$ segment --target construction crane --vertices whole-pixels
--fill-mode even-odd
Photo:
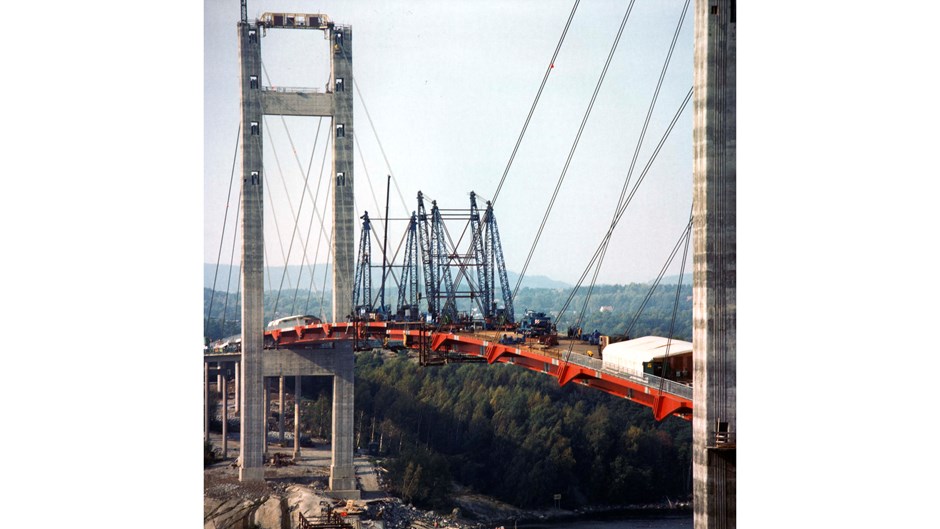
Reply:
[[[431,224],[431,249],[434,259],[435,277],[439,282],[435,285],[434,294],[438,299],[445,299],[443,306],[438,301],[440,316],[450,322],[455,321],[457,316],[454,286],[450,271],[450,254],[447,250],[442,217],[436,201],[432,201]]]
[[[417,195],[418,205],[417,213],[418,229],[417,229],[422,255],[423,274],[425,285],[425,297],[428,307],[428,313],[431,317],[436,319],[438,315],[436,290],[435,287],[436,283],[431,248],[429,221],[423,199],[423,194],[420,190]]]
[[[355,277],[353,295],[353,304],[356,315],[365,314],[372,312],[371,279],[371,260],[370,256],[371,250],[370,245],[371,223],[368,216],[367,210],[361,218],[363,222],[359,247],[359,255]]]
[[[491,262],[487,260],[485,249],[485,234],[481,227],[480,216],[476,200],[476,192],[470,191],[470,225],[473,236],[472,241],[472,247],[476,265],[479,294],[484,321],[489,321],[493,318],[495,310],[493,287],[490,271]]]
[[[504,311],[503,316],[506,323],[511,324],[515,322],[513,304],[512,293],[507,274],[498,229],[491,202],[487,200],[487,207],[484,218],[487,233],[486,242],[486,260],[490,263],[495,263],[499,277],[504,305]]]
[[[416,321],[418,316],[420,295],[418,284],[418,267],[417,263],[418,255],[417,216],[413,211],[407,230],[407,236],[405,246],[404,262],[401,281],[399,285],[398,298],[398,303],[396,311],[396,318],[400,321]]]

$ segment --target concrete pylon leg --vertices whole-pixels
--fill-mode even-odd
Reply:
[[[295,394],[294,417],[294,433],[293,456],[294,460],[299,459],[300,455],[300,445],[299,441],[300,431],[299,426],[300,416],[301,386],[301,376],[295,376]]]
[[[267,427],[267,423],[269,415],[269,411],[270,407],[269,402],[269,391],[267,378],[265,378],[262,385],[263,387],[263,404],[262,427],[263,437],[262,451],[265,460],[268,456]]]
[[[239,393],[240,383],[240,373],[239,364],[237,361],[235,364],[234,387],[234,413],[239,413],[239,407],[240,397]]]
[[[223,376],[220,368],[220,372],[217,374],[216,383],[216,387],[217,391],[221,392],[222,390],[222,382]]]
[[[207,362],[204,362],[204,441],[209,441],[209,366]]]
[[[283,447],[284,441],[284,435],[285,431],[284,420],[285,405],[284,398],[284,389],[285,377],[280,375],[279,380],[279,409],[278,422],[279,440],[278,438],[279,445]]]
[[[242,236],[241,283],[242,287],[241,334],[241,395],[240,410],[241,420],[239,481],[244,482],[262,482],[264,478],[262,420],[264,416],[261,400],[263,372],[264,305],[263,300],[264,265],[263,192],[263,144],[261,130],[263,115],[261,90],[251,83],[261,70],[261,41],[258,23],[243,21],[238,23],[239,49],[241,60],[241,141],[242,165],[241,222]]]
[[[222,417],[222,458],[227,460],[227,433],[228,405],[228,394],[227,381],[225,377],[222,377],[221,391]]]
[[[360,494],[356,487],[353,446],[354,428],[354,355],[350,354],[342,357],[337,363],[334,378],[332,420],[332,460],[329,483],[330,489],[336,497],[359,499]]]
[[[693,145],[693,352],[693,409],[692,432],[694,528],[699,529],[733,529],[736,525],[736,151],[736,6],[732,0],[695,0],[695,21]]]

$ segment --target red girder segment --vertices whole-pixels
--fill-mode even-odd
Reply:
[[[478,338],[453,334],[434,333],[431,346],[432,350],[455,352],[466,355],[484,357],[488,363],[500,362],[516,365],[553,376],[559,380],[560,386],[572,382],[595,388],[652,408],[655,418],[660,421],[673,414],[687,420],[691,420],[692,402],[688,399],[626,380],[622,378],[584,366],[573,364],[527,349],[489,342]]]
[[[275,347],[288,347],[314,343],[327,340],[350,339],[357,335],[360,339],[367,338],[398,340],[404,341],[409,348],[420,348],[423,336],[430,349],[439,352],[450,352],[483,358],[490,364],[497,362],[512,364],[553,376],[563,385],[573,382],[600,390],[651,408],[656,420],[662,420],[671,415],[676,415],[686,420],[691,420],[693,404],[691,400],[639,384],[614,375],[583,366],[566,362],[530,349],[510,346],[470,336],[405,328],[413,325],[384,322],[335,322],[266,331],[266,342],[269,337]]]

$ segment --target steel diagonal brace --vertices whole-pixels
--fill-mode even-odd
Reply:
[[[590,370],[568,363],[564,363],[558,371],[558,376],[559,384],[563,386],[575,379],[590,376],[589,373],[594,370]]]
[[[501,357],[508,353],[509,349],[499,344],[489,344],[486,348],[485,356],[488,363],[491,364],[495,363]]]
[[[653,409],[654,417],[657,421],[661,421],[670,415],[683,408],[688,407],[688,403],[685,403],[672,398],[669,398],[661,394],[654,396]]]
[[[446,334],[434,334],[432,338],[431,349],[435,351],[439,351],[446,342],[452,338],[452,335]]]

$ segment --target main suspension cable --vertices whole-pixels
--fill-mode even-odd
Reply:
[[[288,197],[289,206],[293,217],[293,228],[291,231],[291,238],[289,243],[287,255],[285,258],[285,273],[281,277],[281,281],[276,296],[274,306],[274,311],[276,315],[280,296],[284,281],[288,268],[293,245],[295,238],[295,234],[299,233],[298,226],[304,200],[307,194],[302,191],[299,204],[295,215],[293,212],[293,208]],[[322,117],[318,122],[313,148],[310,159],[310,166],[312,162],[318,140],[322,122]],[[304,177],[303,190],[308,188],[310,169],[309,165]],[[289,131],[287,131],[288,136],[292,149],[296,158],[297,154],[290,136]],[[300,276],[302,276],[303,266],[302,263],[298,275],[298,282],[295,289],[299,287]],[[287,130],[286,122],[284,124],[285,130]],[[286,183],[285,181],[285,192],[286,190]],[[299,165],[299,157],[297,160]],[[291,286],[289,281],[288,286]]]
[[[369,112],[357,82],[356,78],[353,78],[353,84],[356,92],[362,105],[373,134],[375,137],[381,153],[386,164],[389,174],[392,178],[392,181],[395,186],[398,195],[402,203],[406,216],[408,213],[409,209],[399,188],[397,180],[391,167]],[[344,49],[343,56],[349,60]]]
[[[686,233],[684,249],[680,269],[679,280],[677,281],[675,298],[674,300],[672,316],[669,329],[667,336],[667,341],[663,358],[663,367],[662,376],[660,382],[660,393],[663,393],[667,373],[668,363],[667,361],[675,328],[675,322],[677,314],[682,283],[688,252],[689,245],[691,238],[691,220],[690,227]]]
[[[635,0],[631,0],[624,15],[615,39],[584,115],[562,171],[559,177],[535,238],[512,294],[512,299],[515,300],[518,292],[541,236],[561,187],[582,134],[591,113],[594,104],[622,35],[626,23],[632,10]]]
[[[656,278],[653,282],[643,301],[638,308],[633,318],[624,333],[629,336],[632,332],[639,318],[656,289],[661,282],[668,268],[671,264],[678,251],[684,239],[687,239],[691,231],[692,219],[690,214],[690,218],[681,235],[668,258]]]
[[[261,178],[266,189],[265,196],[268,201],[274,223],[282,259],[287,263],[287,257],[284,251],[282,238],[277,220],[277,216],[275,212],[274,204],[272,202],[272,195],[269,184],[267,184],[268,178]],[[285,269],[284,274],[289,276],[289,270]],[[269,278],[269,289],[274,290],[270,283],[270,276]],[[265,262],[270,262],[267,258],[265,255]],[[272,147],[272,152],[276,152]],[[277,159],[276,154],[274,159]]]
[[[209,325],[211,318],[218,272],[222,249],[224,242],[225,229],[227,222],[227,216],[229,209],[231,193],[234,180],[235,169],[241,133],[241,123],[239,123],[236,139],[236,145],[234,150],[232,166],[229,185],[226,200],[225,212],[224,213],[222,230],[216,264],[212,287],[210,295],[210,301],[205,323],[204,334],[204,339],[208,339]]]
[[[611,230],[615,227],[619,212],[623,204],[636,163],[641,148],[667,71],[689,6],[689,0],[687,0],[680,15],[667,55],[665,59],[639,136],[636,144],[629,168],[615,208],[615,214],[611,221]],[[605,237],[602,243],[602,248],[598,259],[592,260],[592,264],[596,262],[589,290],[584,303],[585,310],[592,295],[596,281],[603,263],[611,238]],[[571,300],[581,285],[582,278],[572,292],[568,299]],[[567,310],[567,301],[563,310]],[[589,264],[588,269],[593,265]]]
[[[490,204],[495,204],[501,189],[507,177],[508,173],[520,146],[548,79],[569,29],[574,16],[579,4],[580,0],[575,0],[568,18],[548,66],[545,71],[541,83],[519,135],[492,199]]]
[[[237,244],[238,221],[240,213],[240,209],[242,193],[241,187],[239,190],[239,199],[237,203],[235,217],[236,220],[233,232],[233,237],[232,248],[229,262],[234,264],[234,255]],[[230,263],[228,277],[226,285],[226,290],[225,303],[223,307],[222,329],[224,335],[224,327],[226,318],[229,295],[229,291],[231,282],[231,277],[234,266]]]
[[[567,309],[568,305],[571,301],[576,291],[580,287],[595,263],[599,258],[606,246],[607,241],[612,237],[613,232],[645,178],[648,172],[658,155],[682,113],[691,99],[693,89],[690,87],[689,91],[674,115],[670,123],[650,157],[630,193],[620,206],[613,219],[606,233],[602,239],[565,304],[563,309]]]
[[[327,140],[325,144],[323,156],[321,160],[321,165],[316,193],[311,198],[313,208],[308,225],[307,234],[303,248],[303,258],[301,264],[302,268],[305,261],[309,262],[308,257],[309,239],[313,231],[312,226],[315,218],[320,218],[320,229],[317,238],[317,244],[312,264],[310,267],[310,285],[307,291],[307,299],[304,313],[306,313],[306,307],[309,303],[310,291],[313,287],[313,284],[316,273],[317,260],[321,243],[325,232],[322,217],[317,206],[318,199],[322,185],[325,165],[331,143],[332,134],[327,136]],[[296,302],[296,295],[300,287],[300,282],[298,278],[298,287],[295,291],[294,303]],[[292,302],[292,313],[295,313],[295,306]],[[309,187],[306,191],[310,194]],[[324,203],[324,208],[328,204]]]
[[[315,218],[317,205],[315,199],[311,201],[313,210],[310,215],[310,219],[306,233],[301,248],[301,255],[300,272],[291,305],[291,314],[296,314],[296,303],[301,284],[301,280],[304,269],[304,266],[307,262],[308,253],[307,251],[310,237],[312,230],[313,219]],[[306,174],[309,175],[315,155],[316,148],[318,140],[316,138],[311,152]],[[321,163],[321,171],[318,180],[318,193],[322,180],[322,173],[323,163]],[[327,152],[325,148],[323,157],[324,163]],[[294,153],[299,166],[301,162]],[[310,275],[315,272],[315,263]],[[309,194],[309,188],[305,187],[305,189]],[[300,210],[298,210],[298,221],[300,214]],[[328,139],[333,135],[329,134]]]

